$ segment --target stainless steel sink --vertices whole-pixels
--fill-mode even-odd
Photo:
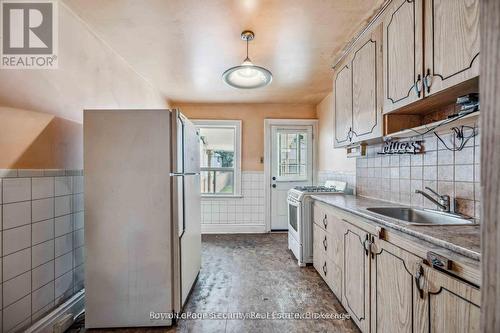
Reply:
[[[409,224],[422,225],[454,225],[475,224],[474,220],[465,217],[461,215],[436,211],[424,209],[424,210],[405,207],[374,207],[370,208],[367,208],[368,211],[391,218],[396,219]]]

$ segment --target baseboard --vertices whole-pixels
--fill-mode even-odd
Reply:
[[[201,234],[228,234],[249,233],[266,233],[266,224],[201,224]]]
[[[54,330],[54,324],[61,320],[65,316],[69,314],[73,314],[73,319],[77,317],[80,313],[84,311],[84,306],[85,290],[83,289],[77,293],[65,302],[56,308],[48,314],[29,327],[25,332],[28,333],[52,333]]]

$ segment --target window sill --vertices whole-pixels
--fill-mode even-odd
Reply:
[[[219,199],[236,198],[243,198],[243,196],[241,195],[216,195],[202,194],[201,197],[203,199],[214,199],[221,198]]]

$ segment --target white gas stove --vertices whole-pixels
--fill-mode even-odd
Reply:
[[[288,247],[294,254],[300,266],[304,266],[309,263],[313,263],[312,243],[312,213],[310,196],[314,194],[329,194],[336,195],[344,193],[348,183],[337,181],[327,181],[324,186],[300,186],[289,190],[287,198],[288,206]]]

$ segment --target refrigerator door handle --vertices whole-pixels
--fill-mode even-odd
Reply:
[[[186,176],[199,175],[199,173],[170,173],[170,176],[175,177],[181,177]]]

